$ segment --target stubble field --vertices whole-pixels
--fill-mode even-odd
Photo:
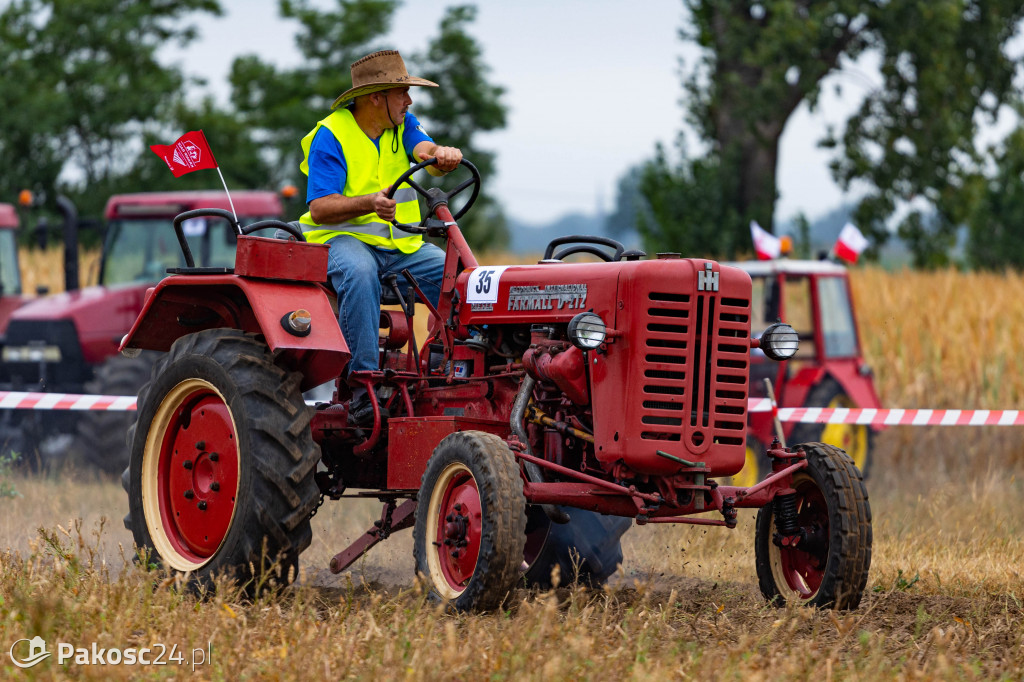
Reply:
[[[146,570],[132,561],[131,535],[121,526],[127,500],[119,484],[74,469],[39,479],[14,474],[3,478],[19,495],[0,499],[0,670],[11,679],[124,679],[135,677],[190,679],[719,679],[1021,679],[1024,668],[1024,430],[1016,427],[899,427],[878,437],[874,473],[868,484],[874,520],[873,558],[866,596],[855,612],[766,607],[757,588],[753,554],[753,512],[742,511],[737,529],[635,526],[623,538],[625,562],[606,590],[560,589],[547,593],[517,590],[501,613],[451,615],[429,604],[414,580],[410,532],[393,537],[338,577],[325,570],[330,557],[368,527],[380,510],[375,503],[327,502],[313,520],[314,542],[304,555],[298,586],[253,602],[226,587],[204,600],[178,589],[173,577]],[[869,268],[856,270],[853,279],[864,344],[885,406],[1009,409],[1020,407],[1024,383],[1018,340],[1024,337],[1024,278],[1017,274],[891,273]],[[58,665],[53,658],[26,672],[13,667],[6,651],[15,640],[37,635],[49,642],[122,649],[158,645],[211,652],[203,665]]]

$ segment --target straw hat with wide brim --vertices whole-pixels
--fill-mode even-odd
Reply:
[[[352,88],[341,94],[333,103],[332,110],[358,96],[398,87],[417,86],[438,87],[437,83],[409,75],[401,55],[396,50],[385,50],[373,53],[358,60],[351,65]]]

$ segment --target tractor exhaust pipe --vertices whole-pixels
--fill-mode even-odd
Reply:
[[[524,446],[527,454],[533,456],[528,437],[523,423],[527,406],[531,397],[535,383],[535,379],[527,374],[523,380],[514,402],[510,420],[510,428]],[[541,508],[552,523],[565,524],[570,521],[570,516],[553,504],[540,504]],[[523,465],[528,479],[532,482],[544,482],[543,475],[539,467],[533,462],[524,461]]]
[[[66,292],[79,290],[78,251],[78,217],[77,210],[73,202],[67,197],[59,194],[56,198],[56,204],[63,218],[65,287]]]

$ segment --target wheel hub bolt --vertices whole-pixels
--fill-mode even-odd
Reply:
[[[198,509],[202,511],[205,511],[207,507],[207,502],[203,500],[200,500],[198,504]]]
[[[215,452],[211,452],[213,453],[210,453],[209,458],[211,461],[216,462],[219,460],[219,454]]]
[[[194,491],[190,489],[185,491],[184,496],[187,499],[193,499],[194,497]]]
[[[461,512],[462,508],[462,504],[460,503],[456,503],[454,506],[455,511],[457,512]]]
[[[191,470],[193,467],[193,462],[190,460],[185,460],[183,463],[184,468],[187,470]]]
[[[446,517],[446,522],[451,523],[455,521],[455,517],[454,514],[448,514]]]
[[[195,448],[200,451],[205,450],[205,441],[199,441],[195,444]]]
[[[220,483],[215,481],[210,484],[210,489],[215,492],[220,490]]]

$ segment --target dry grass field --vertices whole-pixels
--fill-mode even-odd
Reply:
[[[888,429],[878,437],[874,475],[868,483],[874,519],[873,561],[866,596],[856,612],[836,612],[766,606],[758,591],[753,559],[753,512],[742,511],[737,529],[657,526],[635,527],[623,537],[625,563],[604,591],[560,588],[546,594],[516,590],[501,613],[451,615],[427,603],[412,574],[411,532],[405,531],[378,547],[339,577],[325,570],[330,557],[366,529],[379,510],[375,503],[328,502],[313,520],[314,543],[303,556],[298,586],[251,601],[228,587],[203,600],[179,588],[174,579],[132,562],[131,536],[121,525],[127,500],[118,483],[73,470],[40,478],[0,474],[18,495],[0,498],[0,667],[7,679],[261,679],[620,680],[624,679],[769,680],[1020,680],[1024,667],[1024,428],[901,427]],[[1024,279],[1019,274],[891,273],[865,267],[852,276],[863,340],[884,405],[896,407],[1017,408],[1024,393],[1024,374],[1018,340],[1024,337]],[[26,672],[14,668],[6,651],[15,640],[35,636],[84,648],[177,647],[188,663],[193,649],[210,652],[202,665],[58,665],[55,656]]]

